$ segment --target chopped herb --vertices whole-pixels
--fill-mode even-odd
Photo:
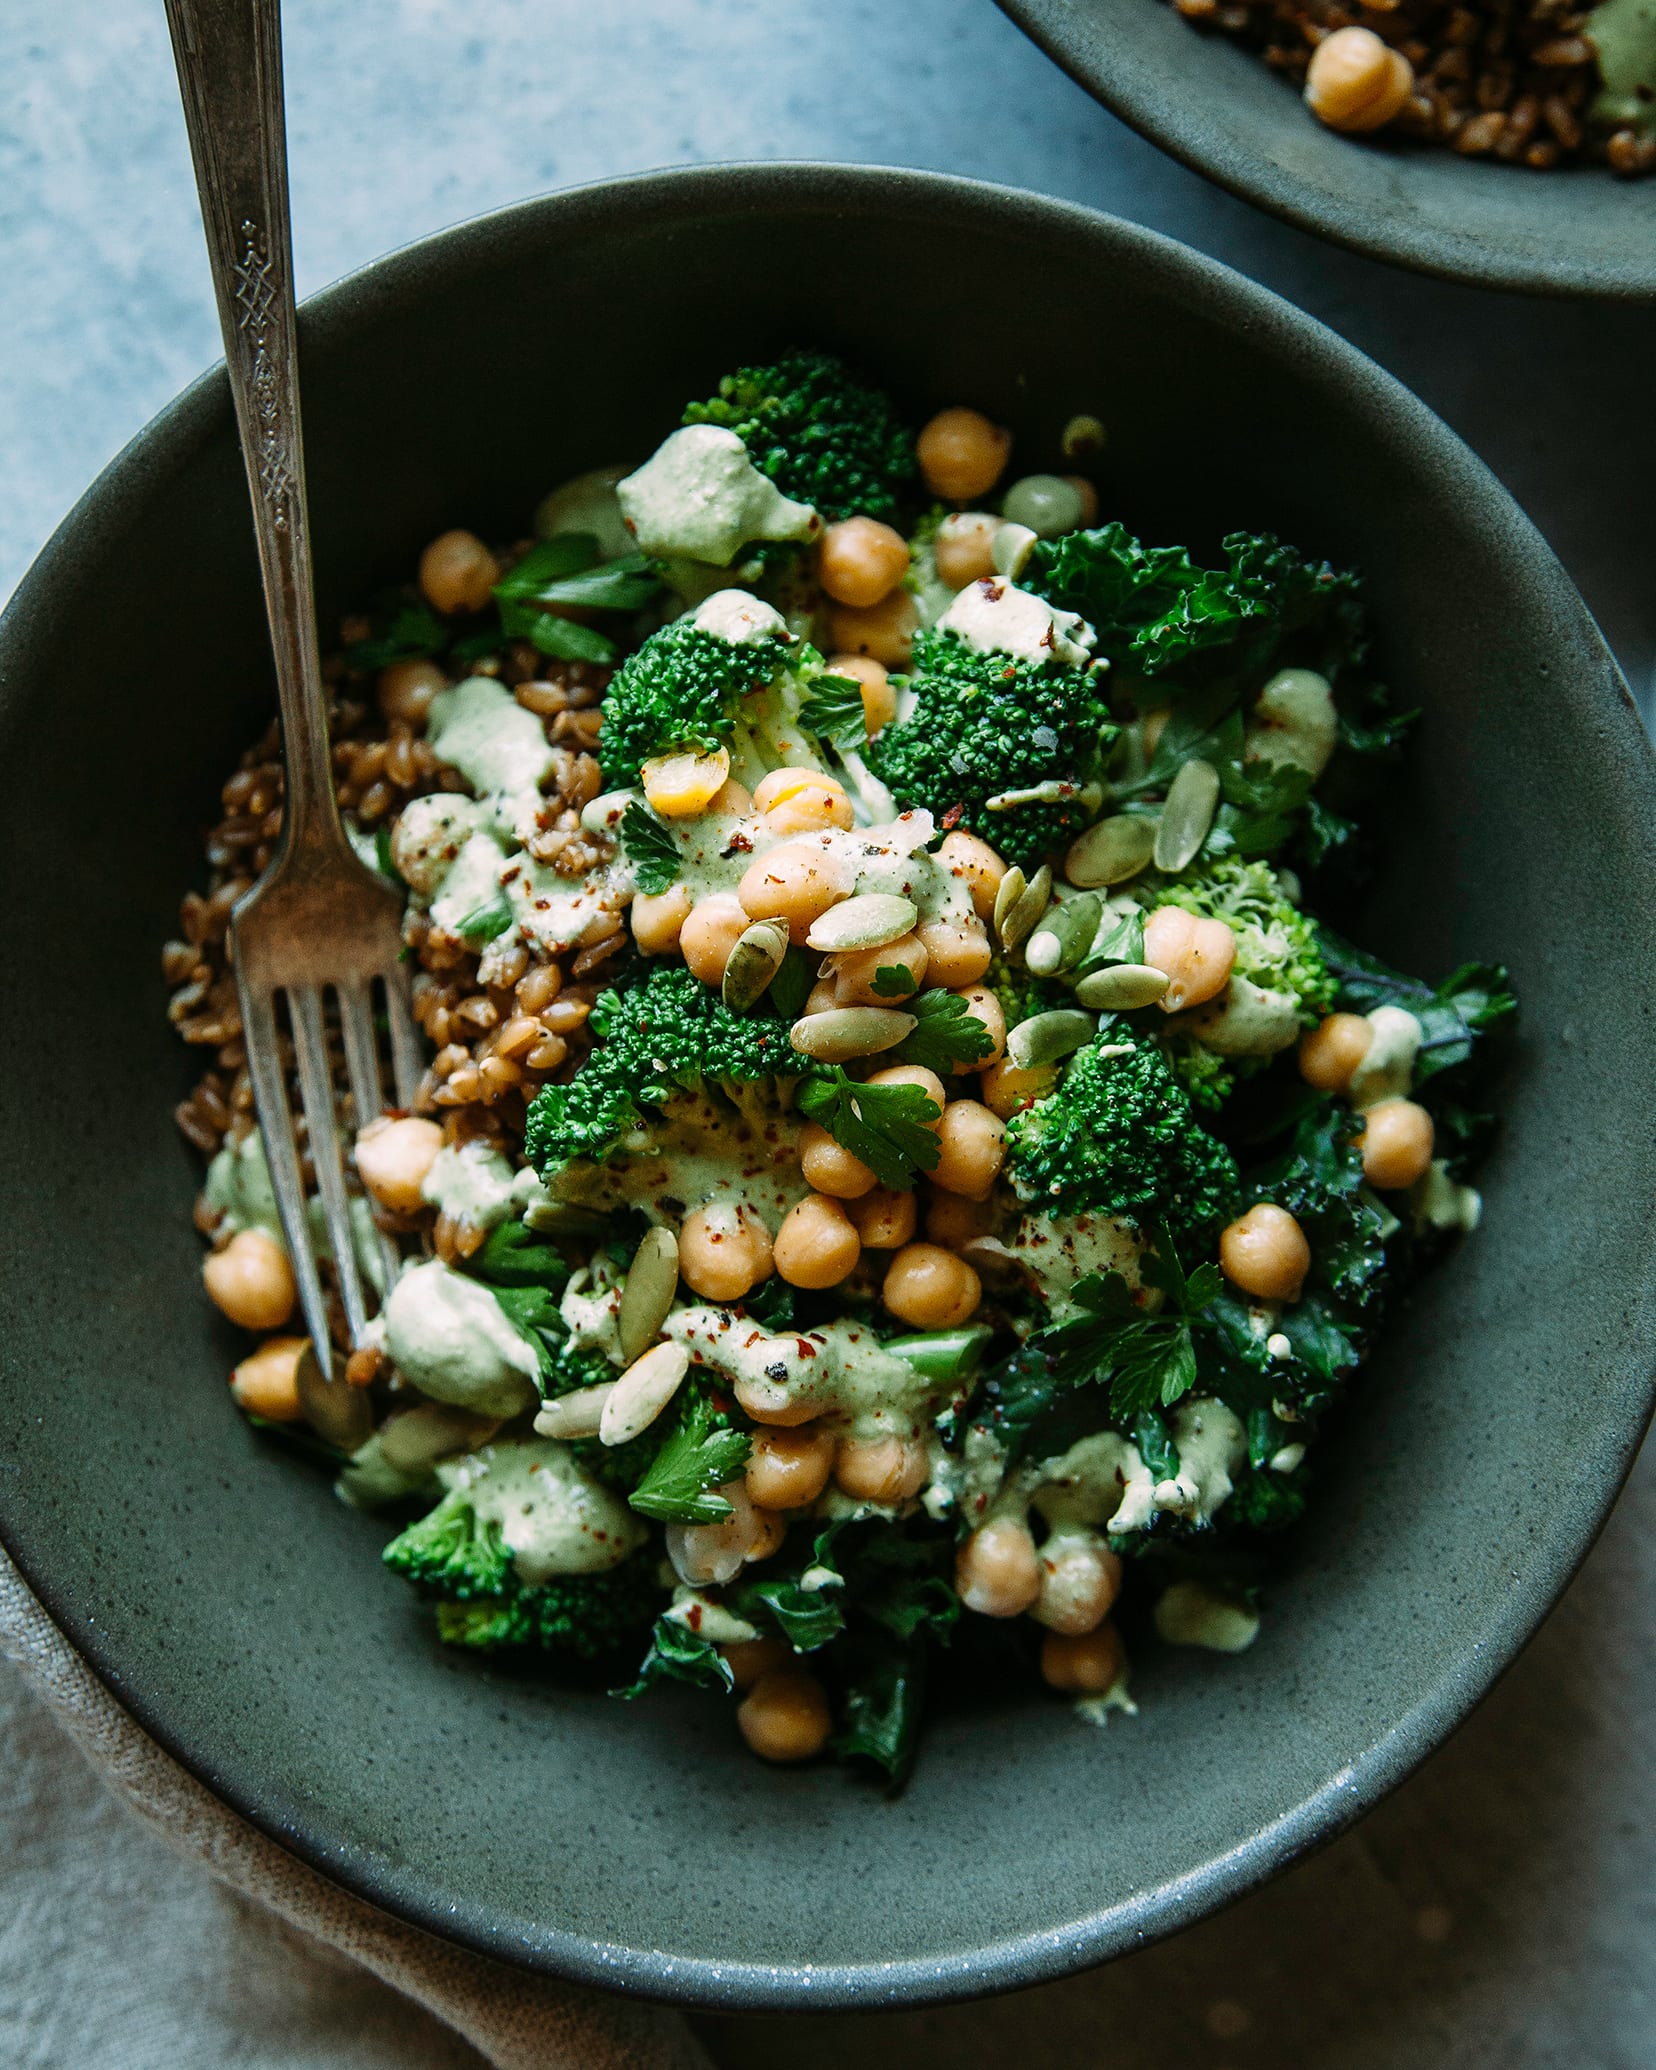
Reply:
[[[931,1124],[939,1119],[939,1109],[919,1085],[866,1085],[851,1079],[841,1066],[813,1074],[802,1083],[797,1102],[801,1112],[827,1130],[836,1142],[874,1171],[879,1182],[895,1190],[910,1190],[920,1174],[936,1166],[941,1150]]]
[[[481,948],[509,929],[512,924],[512,910],[506,898],[502,895],[474,909],[462,919],[455,931],[461,940],[474,948]]]
[[[843,750],[860,748],[866,743],[867,731],[862,686],[853,678],[827,674],[813,678],[801,706],[801,722],[822,738]]]
[[[500,607],[502,632],[506,637],[527,639],[542,653],[551,658],[607,665],[616,659],[617,649],[611,640],[596,630],[526,604],[502,601]]]
[[[860,1633],[845,1650],[846,1682],[843,1701],[844,1726],[832,1744],[842,1758],[867,1758],[884,1770],[894,1786],[900,1785],[911,1769],[917,1747],[924,1695],[927,1645],[923,1637],[898,1638],[887,1630]]]
[[[520,1220],[508,1220],[495,1225],[476,1254],[466,1261],[466,1269],[474,1275],[502,1286],[562,1286],[569,1276],[570,1267],[559,1251]]]
[[[680,867],[680,854],[672,833],[657,816],[635,800],[626,807],[620,823],[621,842],[628,861],[632,864],[641,891],[650,897],[663,893],[677,878]]]
[[[448,645],[451,629],[429,606],[393,595],[375,611],[370,621],[373,628],[368,638],[346,647],[344,659],[351,669],[367,672],[376,671],[397,660],[440,654]]]
[[[750,1435],[720,1419],[705,1395],[697,1391],[629,1499],[631,1508],[661,1520],[691,1523],[714,1523],[732,1514],[727,1499],[711,1492],[740,1473],[751,1451]]]
[[[914,989],[914,975],[909,966],[903,964],[879,965],[873,974],[872,989],[878,997],[890,999],[906,998]]]
[[[956,1063],[968,1064],[987,1057],[995,1044],[986,1024],[969,1010],[966,999],[943,989],[933,989],[920,993],[905,1009],[916,1016],[917,1025],[894,1052],[902,1063],[928,1068],[947,1079]]]

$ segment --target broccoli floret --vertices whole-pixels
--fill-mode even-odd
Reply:
[[[586,1660],[602,1659],[636,1645],[660,1613],[666,1596],[656,1576],[656,1561],[643,1552],[602,1573],[558,1578],[531,1588],[511,1580],[499,1596],[441,1601],[436,1606],[438,1636],[445,1642],[490,1651],[506,1647],[536,1647],[569,1653]]]
[[[526,1153],[543,1176],[576,1158],[602,1159],[632,1129],[680,1093],[699,1091],[708,1080],[722,1086],[754,1085],[803,1072],[808,1061],[790,1046],[786,1023],[772,1017],[736,1014],[683,967],[656,970],[631,990],[602,994],[588,1022],[599,1041],[571,1083],[544,1086],[529,1109]]]
[[[916,634],[908,690],[915,700],[912,715],[885,728],[868,747],[867,762],[905,808],[928,808],[941,823],[972,831],[989,841],[1010,862],[1028,867],[1079,831],[1090,816],[1087,803],[1075,795],[1052,803],[1035,798],[997,811],[988,808],[990,798],[1056,783],[1079,787],[1091,777],[1116,730],[1108,725],[1101,681],[1096,672],[977,650],[951,631],[932,629]]]
[[[789,350],[770,365],[743,367],[721,381],[717,397],[687,407],[684,424],[711,423],[736,431],[754,463],[786,496],[813,506],[827,523],[862,514],[889,521],[897,514],[899,494],[915,474],[914,439],[885,394],[858,382],[841,361],[820,351]]]
[[[1190,1101],[1155,1044],[1136,1045],[1128,1054],[1112,1054],[1117,1031],[1075,1055],[1054,1092],[1016,1115],[1007,1123],[1008,1169],[1020,1198],[1051,1213],[1125,1215],[1143,1224],[1165,1219],[1179,1243],[1197,1249],[1214,1224],[1229,1216],[1238,1196],[1238,1174],[1230,1152],[1197,1125]]]
[[[1174,1074],[1196,1108],[1211,1113],[1221,1109],[1235,1087],[1237,1072],[1232,1061],[1205,1047],[1187,1030],[1176,1035],[1164,1038],[1163,1047]]]
[[[1226,856],[1183,878],[1144,891],[1148,906],[1173,904],[1195,914],[1224,920],[1236,935],[1235,973],[1268,990],[1291,995],[1297,1002],[1302,1023],[1313,1026],[1333,1005],[1338,983],[1328,969],[1318,945],[1315,923],[1292,902],[1270,863]]]
[[[724,747],[731,753],[733,778],[751,790],[768,771],[783,766],[831,769],[872,820],[891,814],[891,800],[870,787],[858,757],[828,745],[815,731],[821,713],[832,708],[843,681],[829,676],[819,652],[782,630],[753,641],[731,641],[685,617],[657,631],[622,665],[605,697],[598,750],[605,783],[615,790],[637,784],[644,761],[672,751]]]
[[[740,645],[697,627],[691,618],[682,618],[657,631],[622,665],[604,698],[599,750],[604,779],[609,787],[620,788],[637,783],[641,764],[650,757],[679,749],[709,750],[732,741],[741,700],[767,688],[792,659],[791,643],[783,636]]]
[[[638,1551],[646,1533],[640,1521],[576,1462],[569,1447],[540,1439],[499,1443],[437,1469],[447,1491],[432,1511],[406,1528],[382,1553],[386,1564],[416,1586],[439,1596],[439,1635],[456,1643],[484,1646],[534,1644],[571,1650],[589,1658],[612,1651],[652,1621],[660,1606],[652,1562]],[[574,1523],[588,1543],[605,1543],[622,1555],[615,1567],[525,1582],[518,1568],[518,1559],[549,1560]],[[506,1507],[513,1520],[515,1547],[507,1546],[496,1510]]]
[[[469,1492],[457,1487],[448,1491],[431,1511],[408,1527],[382,1551],[384,1563],[418,1587],[439,1590],[459,1600],[498,1596],[515,1580],[511,1555],[503,1543],[498,1524],[479,1518]]]

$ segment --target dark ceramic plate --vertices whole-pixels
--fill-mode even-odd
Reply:
[[[579,468],[643,453],[720,371],[791,337],[842,347],[923,408],[964,399],[1015,424],[1024,465],[1044,464],[1072,412],[1106,419],[1105,503],[1151,537],[1211,549],[1228,527],[1266,527],[1367,570],[1393,682],[1427,720],[1397,801],[1397,840],[1364,939],[1426,971],[1495,952],[1511,959],[1524,1000],[1524,1036],[1482,1230],[1400,1316],[1331,1460],[1320,1508],[1246,1656],[1148,1655],[1135,1683],[1143,1715],[1096,1730],[1035,1691],[984,1690],[935,1719],[913,1785],[895,1802],[839,1770],[767,1771],[743,1753],[725,1710],[687,1695],[628,1707],[439,1649],[412,1594],[377,1563],[386,1530],[246,1427],[224,1396],[236,1344],[196,1292],[195,1169],[169,1118],[190,1066],[167,1026],[157,959],[225,774],[273,708],[239,458],[219,375],[191,389],[107,472],[41,558],[0,629],[0,718],[10,803],[0,819],[0,918],[13,1007],[3,1098],[10,1199],[1,1266],[0,1533],[34,1587],[119,1700],[216,1792],[296,1853],[389,1910],[505,1959],[682,2002],[754,2009],[934,2000],[1048,1979],[1186,1925],[1354,1820],[1462,1719],[1533,1631],[1600,1528],[1651,1408],[1656,1177],[1656,793],[1649,750],[1608,651],[1551,554],[1491,476],[1411,396],[1333,335],[1237,276],[1134,227],[1031,197],[912,173],[766,166],[662,175],[552,198],[443,234],[327,292],[306,312],[306,398],[323,622],[405,572],[422,541],[454,522],[511,537],[546,487]]]
[[[1599,167],[1542,173],[1376,140],[1355,140],[1330,133],[1309,116],[1295,90],[1229,37],[1197,30],[1163,0],[999,0],[1005,12],[1085,88],[1140,133],[1193,169],[1274,214],[1364,253],[1444,277],[1517,291],[1644,301],[1656,298],[1656,177],[1625,183]]]

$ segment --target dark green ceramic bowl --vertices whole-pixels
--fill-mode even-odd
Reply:
[[[1650,1411],[1656,1230],[1656,793],[1649,750],[1609,653],[1553,557],[1488,472],[1405,391],[1330,333],[1230,272],[1128,225],[1026,196],[912,173],[764,166],[661,175],[547,199],[433,238],[320,296],[305,320],[307,424],[324,622],[406,570],[424,540],[454,522],[510,537],[548,485],[582,467],[642,454],[722,369],[790,337],[844,348],[923,409],[963,399],[1012,423],[1033,466],[1076,410],[1106,419],[1105,502],[1152,537],[1210,548],[1228,527],[1268,527],[1367,570],[1393,682],[1426,723],[1396,801],[1397,841],[1364,938],[1425,971],[1496,953],[1514,965],[1526,1019],[1483,1229],[1402,1314],[1335,1448],[1318,1511],[1249,1654],[1148,1654],[1134,1684],[1143,1714],[1096,1730],[1036,1690],[990,1689],[936,1717],[912,1786],[894,1802],[839,1770],[770,1771],[744,1754],[725,1709],[689,1695],[627,1707],[439,1649],[413,1595],[377,1562],[387,1531],[244,1425],[224,1393],[237,1342],[201,1298],[190,1206],[198,1174],[170,1119],[191,1067],[167,1026],[158,957],[226,772],[273,706],[239,458],[220,376],[192,388],[109,470],[45,552],[0,629],[0,722],[10,803],[0,819],[0,886],[13,1048],[0,1084],[10,1176],[1,1272],[0,1533],[30,1581],[118,1699],[216,1792],[294,1852],[387,1909],[505,1959],[688,2004],[759,2008],[915,2002],[1031,1983],[1108,1957],[1196,1919],[1352,1821],[1457,1725],[1534,1630],[1601,1526]]]
[[[1642,301],[1656,300],[1656,177],[1626,183],[1599,167],[1541,173],[1376,138],[1354,139],[1333,134],[1311,118],[1293,88],[1228,36],[1196,30],[1164,0],[998,0],[1005,12],[1089,92],[1151,141],[1196,171],[1278,216],[1372,256],[1445,277],[1515,291]]]

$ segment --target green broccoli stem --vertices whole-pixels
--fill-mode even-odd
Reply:
[[[948,1329],[920,1332],[886,1340],[883,1350],[905,1360],[920,1377],[944,1384],[969,1379],[979,1370],[994,1333],[987,1325],[975,1323]]]

